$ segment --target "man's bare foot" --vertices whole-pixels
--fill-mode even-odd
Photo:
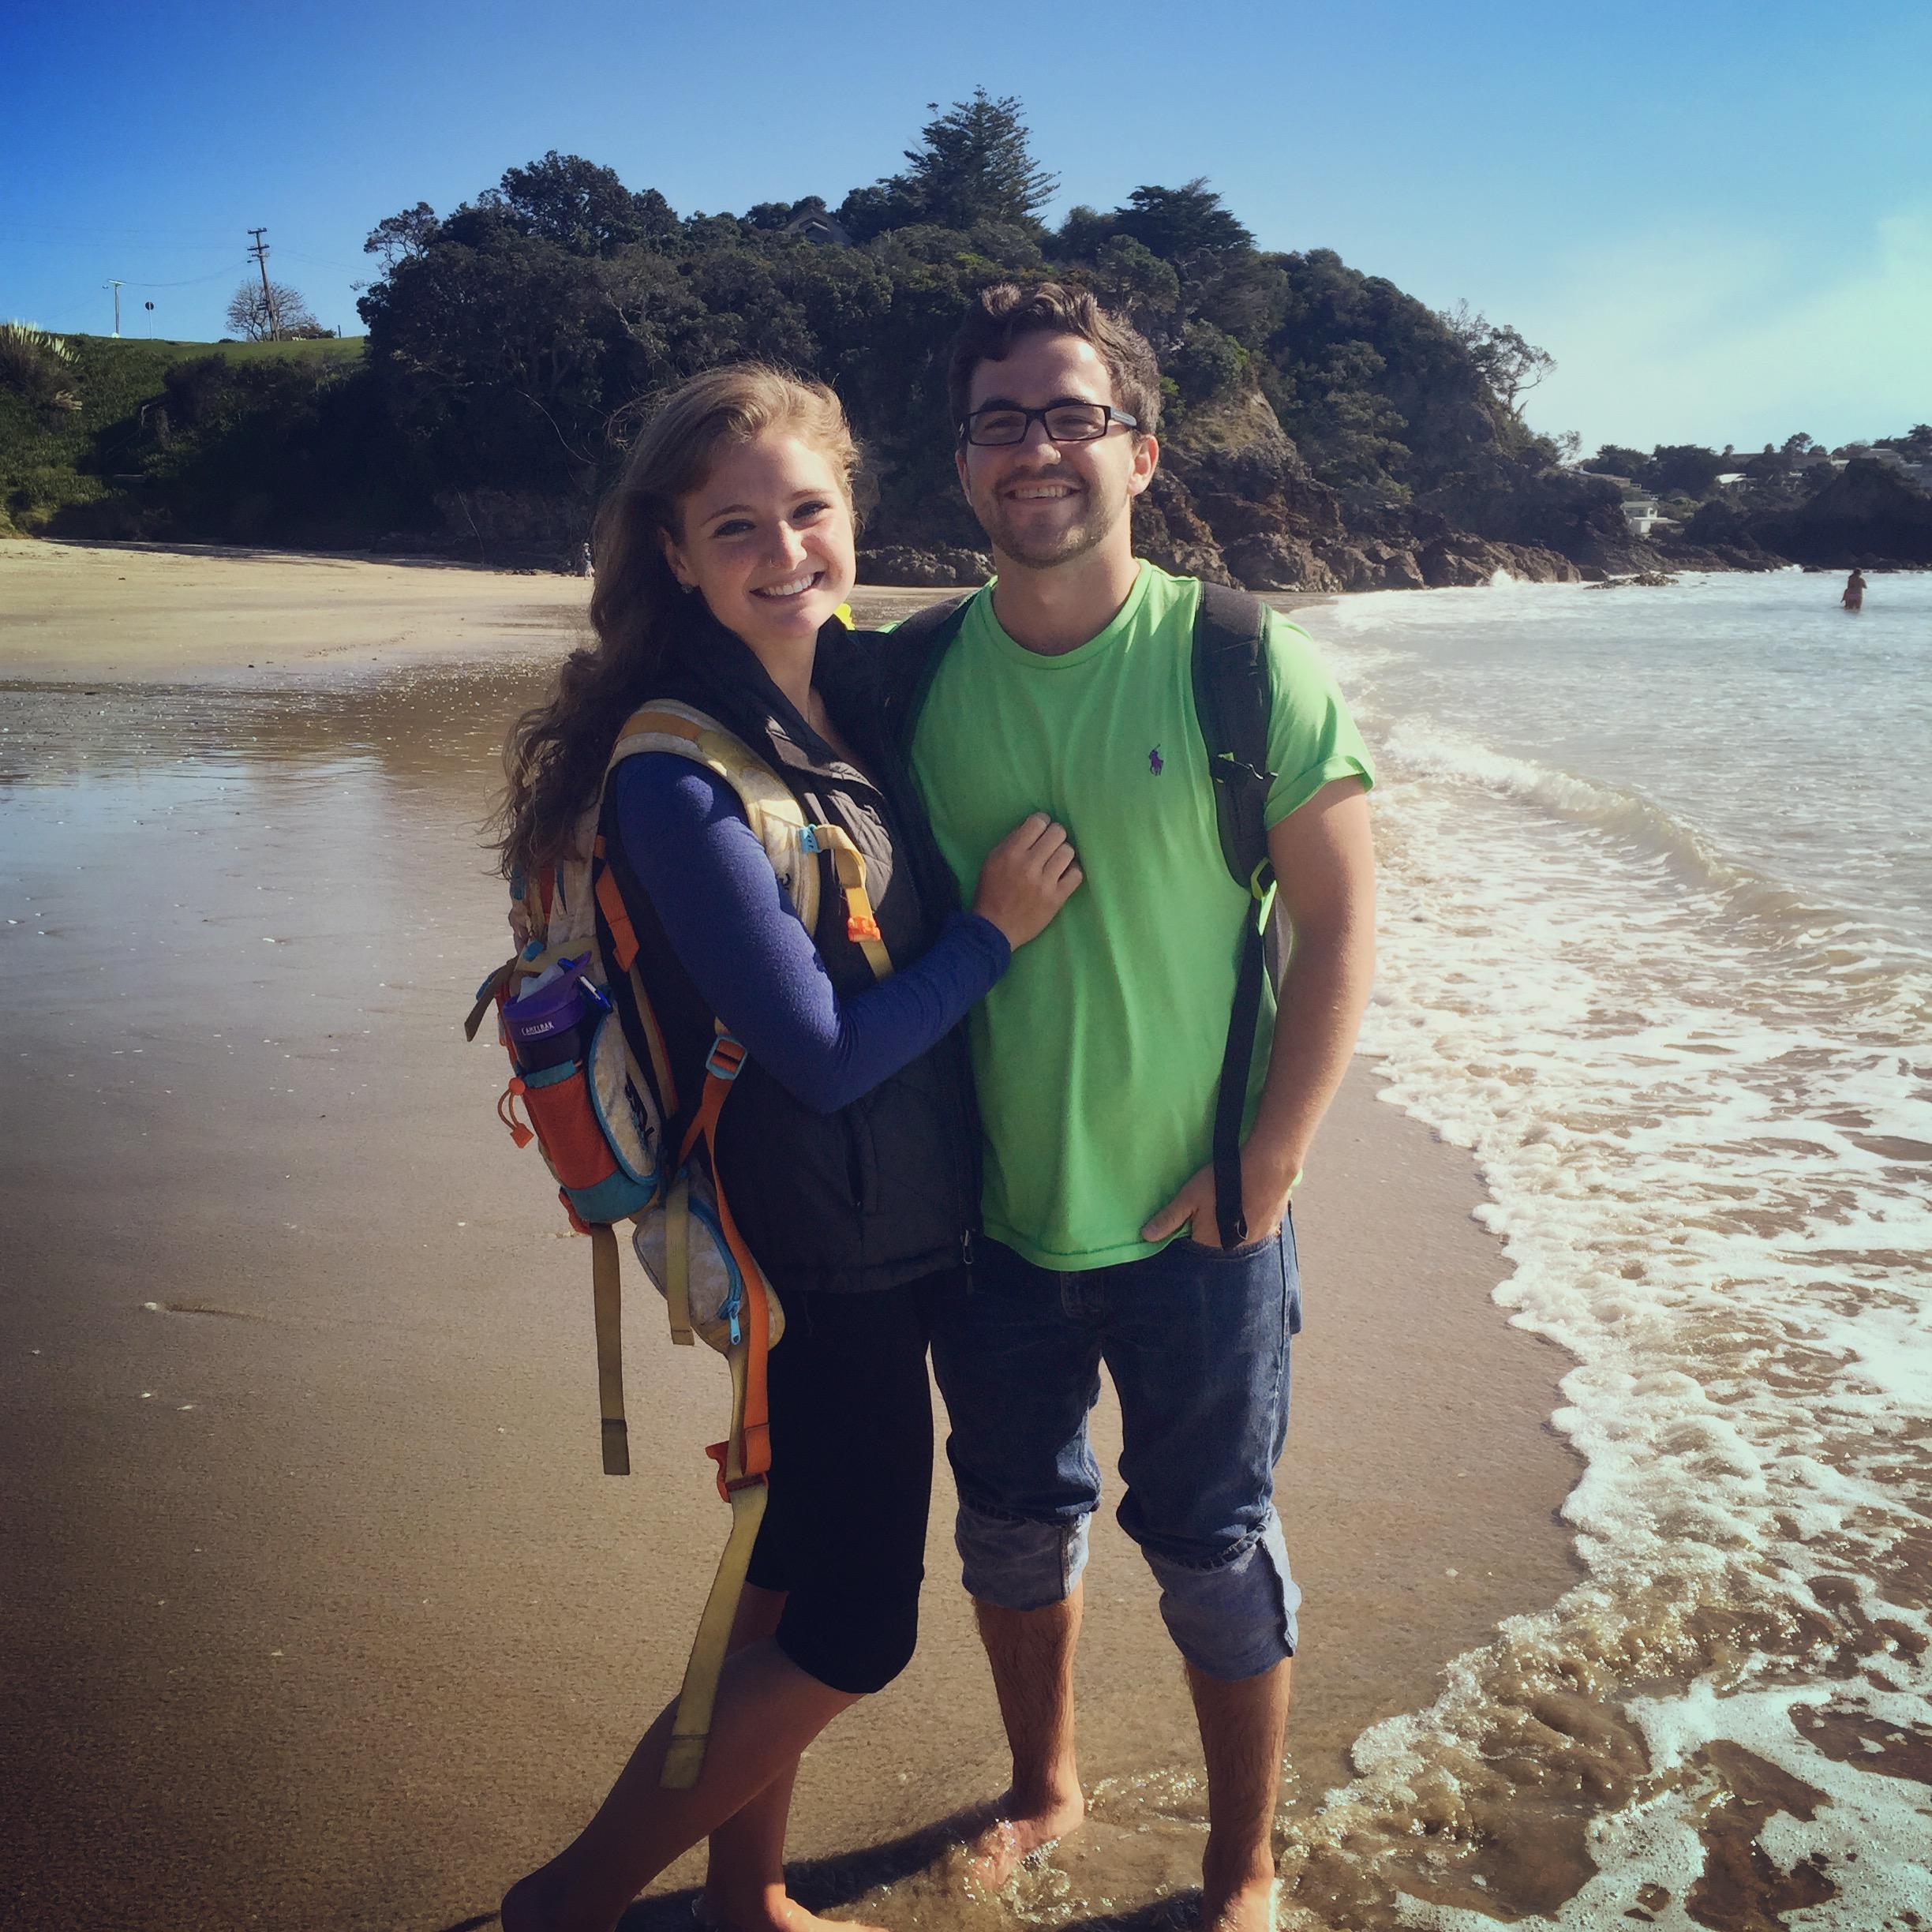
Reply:
[[[1031,1805],[1022,1803],[1010,1788],[982,1810],[968,1825],[966,1847],[967,1875],[970,1885],[990,1895],[1003,1889],[1028,1858],[1074,1832],[1084,1822],[1084,1796],[1076,1784],[1069,1794]]]
[[[692,1915],[701,1932],[885,1932],[885,1929],[856,1922],[830,1919],[811,1912],[790,1897],[781,1884],[759,1887],[754,1894],[734,1894],[729,1900],[714,1896],[708,1891],[693,1904]]]
[[[1271,1932],[1275,1922],[1275,1880],[1271,1872],[1264,1878],[1259,1877],[1224,1891],[1213,1893],[1204,1888],[1199,1919],[1200,1932]]]

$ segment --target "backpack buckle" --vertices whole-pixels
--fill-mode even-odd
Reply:
[[[742,1070],[746,1056],[742,1043],[728,1034],[721,1034],[714,1041],[705,1063],[705,1070],[709,1075],[728,1082],[735,1080]]]
[[[817,854],[824,849],[818,838],[816,826],[807,823],[799,828],[799,841],[802,850],[807,854]]]
[[[1231,751],[1224,751],[1215,762],[1212,775],[1221,782],[1228,784],[1243,783],[1271,788],[1279,775],[1274,772],[1259,769],[1240,759]]]

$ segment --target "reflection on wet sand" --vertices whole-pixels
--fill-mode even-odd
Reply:
[[[490,1909],[503,1880],[570,1833],[680,1668],[721,1530],[702,1455],[724,1403],[717,1378],[661,1346],[649,1297],[633,1297],[639,1484],[599,1476],[583,1263],[534,1167],[491,1124],[501,1069],[488,1042],[466,1048],[459,1025],[477,979],[503,952],[500,892],[478,841],[505,722],[541,693],[545,664],[498,655],[484,664],[200,685],[17,683],[0,687],[0,981],[16,1076],[15,1150],[0,1178],[10,1294],[0,1302],[0,1517],[17,1563],[0,1622],[17,1674],[2,1780],[22,1830],[0,1842],[0,1888],[43,1900],[37,1924],[447,1924]],[[1506,1329],[1486,1298],[1496,1267],[1465,1164],[1354,1082],[1297,1211],[1309,1298],[1282,1505],[1309,1606],[1284,1825],[1311,1813],[1365,1724],[1429,1701],[1443,1661],[1567,1587],[1575,1571],[1553,1514],[1574,1465],[1540,1424],[1554,1398],[1555,1353]],[[1195,1884],[1204,1818],[1188,1700],[1138,1557],[1110,1522],[1095,1538],[1080,1689],[1093,1822],[998,1902],[968,1897],[934,1822],[1005,1781],[996,1717],[951,1555],[945,1492],[936,1508],[922,1651],[905,1680],[832,1732],[809,1760],[797,1805],[798,1893],[812,1904],[944,1926],[1126,1919]],[[659,1889],[682,1899],[698,1867],[689,1859]],[[651,1903],[634,1920],[669,1926],[680,1908]],[[1115,1422],[1103,1404],[1096,1446],[1111,1463]]]

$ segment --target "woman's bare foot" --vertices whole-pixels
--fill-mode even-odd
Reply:
[[[569,1918],[560,1910],[556,1882],[546,1875],[548,1868],[539,1868],[515,1883],[505,1895],[498,1910],[502,1932],[601,1932],[580,1921]]]
[[[540,1897],[537,1874],[532,1874],[516,1881],[504,1896],[500,1907],[499,1919],[503,1932],[549,1932],[549,1920]]]
[[[1076,1784],[1070,1794],[1051,1796],[1038,1803],[1025,1804],[1009,1788],[979,1814],[976,1824],[968,1822],[966,1843],[967,1874],[970,1885],[989,1894],[1002,1890],[1029,1858],[1078,1829],[1085,1818],[1084,1796]]]
[[[693,1917],[701,1932],[885,1932],[885,1929],[856,1922],[831,1919],[812,1913],[791,1898],[781,1883],[758,1887],[754,1893],[735,1894],[728,1900],[715,1896],[708,1889],[693,1905]]]

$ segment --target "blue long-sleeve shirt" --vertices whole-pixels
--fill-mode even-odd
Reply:
[[[1000,929],[976,914],[950,914],[933,946],[883,983],[842,999],[773,871],[770,860],[732,791],[710,770],[672,754],[647,753],[625,760],[613,781],[618,829],[630,867],[647,892],[676,955],[708,1004],[751,1055],[804,1106],[827,1114],[847,1105],[930,1048],[990,989],[1009,964],[1012,950]]]

